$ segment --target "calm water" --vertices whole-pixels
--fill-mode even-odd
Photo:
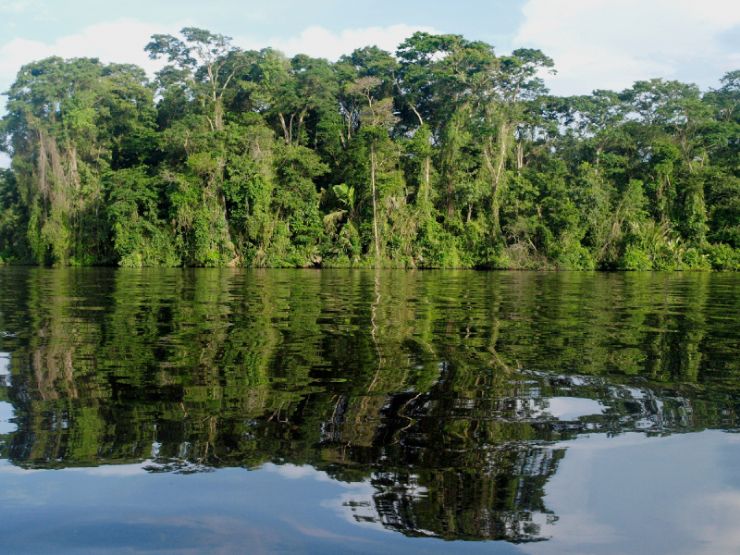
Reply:
[[[2,553],[258,553],[265,552],[378,553],[740,553],[740,276],[733,274],[640,274],[306,271],[177,271],[53,270],[0,268],[0,532]]]

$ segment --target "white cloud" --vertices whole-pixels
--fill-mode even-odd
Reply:
[[[290,463],[280,464],[267,463],[262,468],[268,472],[272,472],[278,474],[284,478],[291,479],[313,479],[317,481],[328,482],[334,481],[324,471],[320,471],[309,465],[295,465]]]
[[[393,53],[402,41],[417,31],[438,32],[430,27],[397,24],[383,27],[377,26],[363,28],[345,29],[338,32],[331,31],[321,26],[309,26],[296,36],[285,38],[276,37],[260,43],[248,38],[240,39],[236,41],[241,47],[258,49],[269,45],[289,55],[303,53],[315,57],[320,57],[335,60],[344,54],[348,54],[357,48],[374,45]]]
[[[0,13],[18,14],[22,13],[31,7],[35,3],[31,0],[0,0]]]
[[[161,62],[150,60],[143,49],[153,33],[175,33],[182,25],[163,26],[131,19],[122,19],[115,21],[95,24],[87,27],[77,34],[64,36],[52,42],[30,40],[18,37],[0,45],[0,90],[5,91],[13,81],[21,65],[53,55],[65,58],[80,57],[96,57],[105,62],[134,63],[152,72],[161,66]]]
[[[69,472],[81,473],[92,476],[107,477],[115,477],[117,478],[143,475],[148,473],[146,467],[152,463],[149,459],[140,463],[113,465],[103,465],[95,467],[68,467],[63,470]]]
[[[694,528],[696,534],[703,545],[702,549],[696,550],[697,554],[705,555],[725,553],[740,553],[740,529],[737,525],[737,519],[740,514],[740,490],[726,490],[707,495],[692,502],[697,513],[685,515],[684,524],[689,529]]]
[[[278,474],[284,478],[291,479],[316,478],[319,472],[312,467],[307,465],[296,465],[289,463],[279,465],[268,463],[263,467],[264,470]]]
[[[105,62],[133,63],[143,67],[151,74],[162,65],[161,61],[151,61],[143,50],[153,33],[177,33],[186,23],[164,26],[132,19],[122,19],[116,21],[99,23],[84,28],[81,32],[59,38],[51,42],[46,42],[18,37],[0,45],[0,90],[7,90],[21,66],[32,61],[53,55],[65,58],[80,57],[96,57]],[[417,30],[436,32],[431,28],[399,24],[385,27],[372,27],[343,30],[335,33],[319,26],[309,27],[296,36],[285,38],[277,37],[267,41],[261,41],[248,37],[236,38],[235,43],[244,48],[262,48],[268,45],[275,47],[289,55],[304,53],[333,60],[361,46],[374,45],[393,52],[398,44]],[[11,3],[2,4],[9,7]]]
[[[740,64],[740,56],[721,44],[722,39],[735,31],[740,24],[740,3],[734,0],[528,0],[523,9],[524,20],[513,41],[514,45],[537,47],[554,58],[558,75],[548,79],[553,92],[560,94],[581,94],[600,88],[620,89],[631,85],[635,80],[655,77],[693,79],[701,82],[704,76],[715,79]]]

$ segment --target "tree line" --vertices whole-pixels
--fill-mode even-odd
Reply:
[[[456,35],[413,34],[392,54],[373,46],[358,49],[334,62],[299,54],[290,58],[271,48],[245,51],[235,47],[227,36],[187,27],[177,35],[153,35],[145,51],[167,63],[151,81],[139,66],[102,63],[95,58],[62,59],[55,56],[23,66],[7,94],[7,112],[0,122],[0,147],[12,156],[11,169],[0,171],[0,261],[52,265],[322,267],[370,266],[589,269],[740,269],[740,183],[738,161],[740,70],[725,74],[718,88],[703,92],[695,85],[657,79],[640,81],[622,92],[595,90],[591,95],[560,97],[549,95],[541,76],[554,68],[553,60],[537,49],[517,49],[509,55],[496,55],[491,45]]]

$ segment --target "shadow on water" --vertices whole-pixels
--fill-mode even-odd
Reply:
[[[0,458],[27,470],[142,463],[149,473],[200,473],[228,467],[260,468],[267,464],[311,466],[336,481],[371,483],[371,496],[343,500],[343,510],[354,521],[376,523],[409,536],[433,536],[446,539],[500,539],[521,542],[543,540],[542,527],[559,519],[546,503],[545,488],[567,455],[566,442],[587,434],[622,435],[629,431],[654,436],[709,429],[738,431],[740,379],[737,315],[740,311],[740,280],[733,274],[647,274],[181,270],[51,270],[7,268],[0,271]]]

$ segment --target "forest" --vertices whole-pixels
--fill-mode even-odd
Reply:
[[[0,123],[0,148],[11,157],[11,168],[0,171],[0,262],[61,266],[117,265],[122,266],[368,267],[614,270],[740,270],[740,69],[726,74],[715,89],[703,91],[693,84],[658,79],[639,81],[624,91],[595,90],[591,95],[560,97],[549,94],[542,77],[556,68],[552,59],[539,50],[521,49],[499,56],[489,44],[455,35],[413,34],[393,54],[369,45],[333,62],[300,54],[289,58],[272,48],[246,51],[235,47],[229,37],[196,28],[183,28],[178,36],[154,34],[145,51],[166,63],[153,80],[138,66],[102,63],[96,58],[49,58],[23,66],[7,93],[7,111]]]

